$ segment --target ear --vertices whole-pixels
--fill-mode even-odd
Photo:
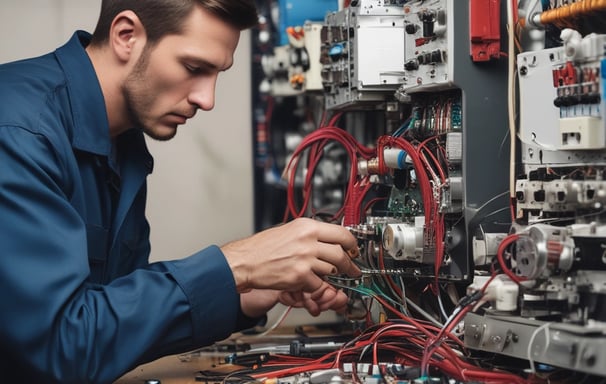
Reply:
[[[139,18],[133,11],[127,10],[119,13],[114,19],[111,26],[109,34],[109,45],[119,61],[126,63],[132,60],[136,60],[146,44],[146,32]]]

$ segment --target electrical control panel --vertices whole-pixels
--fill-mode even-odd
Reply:
[[[321,35],[322,47],[321,59],[322,67],[322,81],[325,89],[326,105],[328,109],[356,106],[386,100],[389,92],[395,90],[401,82],[405,60],[404,23],[404,12],[401,6],[384,3],[380,0],[361,0],[357,5],[327,15]]]
[[[449,20],[454,14],[452,9],[455,5],[453,1],[441,0],[429,7],[421,2],[412,2],[404,7],[405,15],[404,25],[405,51],[405,74],[402,79],[401,90],[405,91],[437,89],[453,86],[454,62],[454,55],[462,54],[467,56],[468,52],[464,51],[459,53],[454,50],[455,32],[453,19]]]
[[[507,237],[502,240],[508,247],[503,246],[501,251],[509,281],[520,286],[520,293],[511,300],[512,308],[502,313],[494,305],[483,317],[472,313],[466,317],[466,344],[470,347],[591,374],[605,376],[606,319],[604,310],[606,274],[606,228],[603,221],[606,186],[603,175],[606,164],[604,98],[604,72],[606,60],[606,35],[593,33],[583,36],[577,31],[565,28],[560,32],[561,46],[520,53],[517,57],[520,105],[520,172],[515,179],[516,220]],[[493,302],[501,297],[494,295]]]
[[[290,51],[291,61],[284,64],[288,88],[270,88],[259,96],[260,116],[273,127],[270,160],[263,163],[262,175],[280,175],[272,190],[281,193],[282,221],[305,216],[347,227],[358,240],[362,277],[328,276],[326,280],[349,295],[349,308],[342,320],[359,336],[337,349],[365,367],[336,359],[330,377],[316,382],[370,382],[541,383],[567,379],[606,382],[606,225],[605,221],[606,171],[606,7],[594,1],[367,0],[351,0],[326,13],[324,20],[291,27],[288,45],[272,47],[271,52]],[[278,137],[297,137],[297,145],[283,145],[274,141]],[[307,66],[291,57],[314,57]],[[306,380],[312,377],[293,375],[287,380]],[[308,55],[291,55],[302,48]],[[363,351],[376,350],[371,358]]]

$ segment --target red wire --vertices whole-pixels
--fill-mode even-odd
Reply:
[[[372,186],[367,177],[354,184],[354,188],[351,192],[351,197],[345,201],[347,201],[344,207],[344,212],[343,225],[347,226],[359,224],[361,221],[362,209],[362,205],[366,196],[370,190]]]
[[[442,263],[444,251],[444,245],[443,241],[444,233],[444,221],[443,214],[440,213],[439,205],[440,201],[434,201],[433,210],[433,218],[431,222],[434,236],[435,250],[435,258],[434,267],[435,281],[432,290],[436,295],[439,294],[438,284],[439,274],[439,270]],[[437,140],[437,137],[433,136],[425,140],[419,145],[418,149],[426,169],[431,173],[434,174],[434,166],[439,175],[439,182],[445,183],[447,177],[443,168],[437,158],[428,147],[427,144],[432,141]],[[425,155],[427,155],[431,158],[433,165],[430,163]]]
[[[440,175],[440,179],[443,183],[446,179],[445,172],[440,163],[434,154],[428,149],[427,145],[430,141],[437,140],[436,136],[429,138],[422,142],[418,147],[419,153],[423,152],[429,155],[432,160],[434,165]],[[425,158],[424,162],[428,170],[433,169],[430,164]]]
[[[337,123],[340,118],[342,117],[343,113],[341,112],[337,113],[329,120],[328,126],[336,126]]]
[[[358,158],[369,159],[374,156],[375,150],[367,148],[359,143],[348,132],[336,127],[328,126],[319,129],[305,137],[293,154],[286,168],[286,173],[288,177],[287,198],[287,211],[285,215],[285,221],[289,216],[296,217],[305,216],[308,212],[312,192],[313,178],[317,166],[322,158],[323,149],[330,141],[337,141],[347,152],[351,166],[348,185],[344,198],[343,208],[335,214],[335,219],[343,214],[343,209],[350,208],[352,212],[356,203],[358,207],[357,211],[361,210],[362,199],[358,198],[355,189],[357,177],[357,168]],[[299,166],[300,158],[304,151],[308,151],[307,173],[303,184],[303,202],[299,209],[295,202],[295,186],[296,172]],[[360,192],[364,195],[371,186],[365,186]],[[355,217],[359,217],[359,212]]]
[[[428,142],[435,139],[435,136],[424,141],[416,148],[410,143],[402,138],[395,138],[395,142],[384,138],[379,140],[379,145],[378,154],[381,154],[384,146],[394,144],[405,150],[408,156],[412,159],[413,163],[419,183],[425,209],[425,232],[426,240],[431,244],[435,244],[435,256],[434,269],[435,281],[432,290],[434,294],[438,294],[438,288],[439,268],[441,267],[444,251],[444,245],[443,241],[444,233],[444,225],[443,216],[439,210],[439,203],[434,196],[429,178],[426,171],[434,171],[430,164],[427,160],[423,153],[428,153],[434,162],[443,183],[446,179],[446,175],[435,156],[426,146]]]
[[[512,222],[514,222],[516,219],[515,206],[516,208],[516,200],[513,196],[511,199],[510,197],[510,213]]]
[[[423,202],[425,209],[425,222],[430,223],[430,212],[431,202],[433,201],[430,183],[426,173],[422,171],[424,168],[421,160],[415,147],[411,143],[404,139],[399,137],[383,136],[378,139],[377,157],[381,160],[384,148],[389,147],[396,147],[404,150],[411,159],[414,167],[422,196]],[[379,166],[384,168],[385,166],[384,161],[379,161]],[[386,173],[386,169],[382,169],[382,174]]]
[[[518,6],[516,0],[512,0],[510,4],[511,8],[512,6],[513,14],[513,25],[517,25],[519,20]]]
[[[520,235],[516,234],[511,234],[504,238],[500,244],[497,251],[497,258],[500,266],[504,273],[513,281],[518,284],[520,284],[527,279],[517,275],[512,271],[510,270],[505,261],[504,256],[505,250],[512,244],[519,240]]]
[[[251,374],[255,378],[274,378],[294,375],[299,373],[338,367],[342,369],[345,362],[359,362],[363,354],[371,345],[373,350],[372,360],[376,366],[380,363],[378,359],[380,350],[386,350],[395,353],[394,362],[409,365],[420,364],[421,356],[414,348],[422,349],[426,343],[427,337],[434,337],[438,331],[436,327],[413,323],[397,323],[389,322],[382,324],[379,328],[368,330],[336,351],[327,354],[317,359],[298,358],[279,356],[272,356],[272,360],[264,364],[264,367],[276,367],[276,371]],[[462,381],[480,380],[484,383],[528,383],[528,381],[516,375],[507,372],[491,371],[485,370],[466,361],[459,355],[454,352],[448,344],[444,343],[436,347],[433,357],[429,361],[430,365],[434,366],[449,376]],[[441,329],[444,334],[450,333],[451,327]],[[405,348],[402,344],[414,344],[413,349]],[[464,316],[463,310],[457,318]],[[354,373],[357,367],[353,364]],[[301,365],[293,367],[296,363]]]
[[[376,197],[367,202],[364,207],[362,212],[365,213],[369,211],[373,205],[381,201],[387,200],[389,198],[385,197]]]

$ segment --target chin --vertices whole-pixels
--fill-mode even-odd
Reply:
[[[173,127],[153,127],[151,128],[147,127],[143,129],[144,133],[149,137],[155,140],[160,141],[167,141],[171,139],[176,136],[177,130],[177,126]]]

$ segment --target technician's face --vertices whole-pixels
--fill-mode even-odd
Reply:
[[[185,21],[182,33],[178,35],[169,35],[163,38],[154,46],[145,48],[124,84],[122,89],[131,122],[136,126],[140,127],[151,137],[158,140],[168,140],[175,136],[178,126],[183,124],[196,113],[197,109],[210,110],[214,107],[215,88],[218,75],[232,65],[234,53],[241,33],[238,29],[229,25],[198,7],[196,7]]]

